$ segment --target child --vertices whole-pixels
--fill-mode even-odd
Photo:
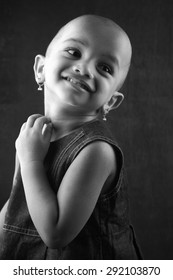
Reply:
[[[126,185],[124,181],[124,163],[122,151],[114,140],[100,118],[106,119],[106,114],[112,109],[118,107],[124,98],[122,94],[118,92],[124,81],[129,69],[131,58],[131,46],[128,36],[120,27],[110,20],[99,16],[91,15],[84,15],[71,21],[60,30],[48,47],[45,57],[41,55],[36,56],[34,65],[35,77],[41,91],[44,84],[45,116],[37,114],[29,117],[22,127],[16,143],[17,157],[12,190],[9,200],[1,211],[0,226],[1,232],[0,259],[136,259],[140,258],[132,227],[129,223]]]

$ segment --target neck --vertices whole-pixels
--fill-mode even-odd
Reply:
[[[66,110],[64,109],[66,108],[57,108],[57,106],[53,105],[52,104],[50,108],[45,106],[45,116],[49,118],[51,121],[53,125],[53,131],[51,141],[53,141],[62,137],[69,134],[70,133],[86,122],[92,121],[93,120],[97,118],[98,116],[96,113],[86,114],[74,111],[75,112],[70,112]]]

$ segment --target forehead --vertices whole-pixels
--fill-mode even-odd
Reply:
[[[81,32],[86,33],[91,35],[97,33],[95,32],[99,32],[100,36],[101,34],[104,35],[105,31],[110,32],[108,31],[113,32],[111,31],[115,30],[115,26],[112,26],[114,25],[107,22],[104,22],[100,20],[96,19],[79,19],[81,18],[73,20],[66,25],[64,27],[62,31],[62,35],[65,36],[72,32]]]
[[[113,24],[102,22],[98,20],[89,20],[79,19],[73,21],[66,25],[60,37],[61,40],[66,40],[70,38],[77,38],[83,40],[81,39],[88,41],[89,45],[93,46],[97,44],[101,46],[109,46],[114,48],[115,46],[119,44],[120,40],[120,33],[118,30]],[[102,42],[102,45],[99,44]]]
[[[124,33],[119,26],[110,21],[102,20],[95,18],[81,18],[70,21],[67,25],[62,28],[55,38],[55,45],[71,40],[80,42],[84,45],[91,49],[96,50],[98,54],[102,53],[114,55],[120,62],[120,64],[128,64],[130,59],[129,55],[127,37]]]

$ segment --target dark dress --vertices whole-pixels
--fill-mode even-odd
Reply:
[[[127,189],[124,172],[124,163],[123,154],[121,150],[102,121],[94,120],[83,125],[69,134],[51,143],[45,161],[45,167],[50,185],[56,194],[62,179],[71,163],[85,146],[95,141],[104,141],[110,144],[113,148],[116,154],[118,161],[118,175],[115,179],[115,185],[108,193],[100,194],[94,210],[86,224],[74,240],[73,240],[66,246],[60,249],[51,249],[46,246],[39,235],[35,227],[29,214],[23,187],[19,167],[16,173],[10,197],[4,225],[3,243],[0,246],[0,259],[39,259],[80,260],[128,259],[140,259],[141,257],[132,226],[130,226]]]

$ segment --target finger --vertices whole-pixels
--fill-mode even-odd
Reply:
[[[27,120],[26,125],[28,127],[32,127],[37,119],[43,116],[40,114],[34,114],[30,116],[29,116]]]
[[[52,133],[53,128],[52,123],[47,123],[49,124],[44,124],[42,131],[42,134],[45,138],[46,139],[50,141],[50,140]]]
[[[25,129],[26,125],[26,121],[25,124],[24,122],[20,129],[20,133],[21,132]]]
[[[48,117],[43,116],[41,117],[36,119],[34,125],[35,128],[42,131],[43,127],[45,126],[43,125],[50,123],[50,119],[46,118]]]

